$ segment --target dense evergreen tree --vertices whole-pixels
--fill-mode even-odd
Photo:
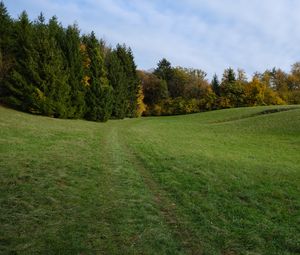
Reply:
[[[235,73],[233,69],[229,68],[224,71],[221,84],[220,87],[220,94],[222,98],[221,103],[222,101],[221,106],[224,107],[235,107],[242,106],[243,104],[243,92],[244,94],[242,83],[237,82]]]
[[[121,50],[115,49],[108,53],[106,63],[107,68],[108,78],[113,89],[114,95],[112,112],[112,116],[116,118],[121,118],[121,119],[125,117],[127,112],[127,95],[128,95],[126,79],[126,75],[123,64],[120,57],[119,56],[117,52]]]
[[[216,74],[215,73],[211,82],[211,85],[214,92],[217,96],[220,96],[220,83]]]
[[[174,75],[173,68],[171,64],[167,59],[163,58],[158,62],[157,67],[154,71],[153,73],[159,78],[165,81],[166,81],[169,93],[169,94],[171,97],[175,97],[175,96],[178,86],[176,86],[176,77],[174,77]]]
[[[68,26],[65,33],[65,39],[62,48],[64,53],[67,71],[69,75],[68,78],[68,83],[71,89],[70,92],[70,106],[69,117],[80,118],[84,117],[85,112],[86,108],[85,101],[84,71],[83,60],[83,56],[81,53],[81,41],[79,29],[76,25]]]
[[[7,79],[7,75],[13,64],[12,51],[13,40],[12,39],[13,27],[13,23],[11,19],[3,2],[0,2],[0,56],[0,97],[2,97],[4,93],[4,91],[3,82]]]
[[[233,84],[236,80],[236,76],[234,70],[231,68],[227,68],[229,69],[225,69],[223,75],[222,80],[222,84]]]
[[[87,107],[86,118],[90,120],[99,121],[105,121],[111,116],[113,99],[113,91],[106,74],[104,59],[104,53],[101,49],[100,43],[95,36],[93,32],[89,35],[84,36],[83,40],[90,63],[86,68],[87,69],[86,73],[89,78],[89,82],[87,87],[86,98],[86,103]]]
[[[0,48],[3,53],[5,48],[5,50],[9,47],[10,47],[11,40],[12,26],[12,21],[10,15],[9,15],[5,6],[3,2],[1,0],[0,5],[0,35],[1,33],[0,42]]]
[[[68,74],[64,62],[62,51],[59,44],[54,35],[60,28],[55,18],[47,25],[43,14],[40,14],[35,24],[34,43],[35,49],[38,53],[37,61],[38,71],[38,79],[35,80],[36,92],[35,103],[39,111],[43,114],[50,116],[60,117],[64,118],[69,117],[70,97],[69,99],[70,87],[68,84]]]
[[[129,94],[128,98],[129,102],[128,107],[128,117],[136,117],[137,103],[139,95],[140,82],[138,78],[137,72],[137,68],[135,63],[133,54],[131,48],[127,48],[127,52],[129,60],[129,64],[126,69],[127,69],[127,75],[129,83],[129,87],[128,88]]]
[[[167,59],[163,58],[162,61],[161,59],[157,65],[157,67],[154,71],[154,74],[160,78],[168,82],[171,80],[172,76],[172,68],[171,64]]]
[[[6,79],[2,81],[3,91],[3,101],[12,106],[25,111],[38,112],[34,105],[34,94],[36,91],[34,85],[38,77],[38,67],[36,62],[37,54],[34,47],[33,37],[34,33],[32,24],[29,20],[26,12],[22,12],[19,18],[14,25],[14,30],[12,36],[13,44],[11,45],[14,58],[13,63],[13,67],[7,75]]]
[[[127,89],[126,102],[126,116],[129,117],[133,117],[137,114],[135,113],[137,106],[137,100],[139,85],[139,80],[137,74],[136,67],[131,49],[126,47],[125,45],[120,45],[118,44],[116,48],[116,53],[122,64],[125,75],[125,85]]]

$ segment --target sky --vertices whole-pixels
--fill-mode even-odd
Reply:
[[[256,71],[262,72],[274,67],[289,71],[292,64],[300,60],[300,0],[172,0],[50,0],[3,0],[12,18],[17,18],[21,11],[26,10],[30,18],[34,20],[42,10],[46,18],[56,15],[61,23],[65,26],[76,22],[83,33],[94,31],[99,38],[103,38],[107,43],[113,47],[118,43],[124,43],[133,50],[136,64],[139,69],[147,70],[155,67],[160,59],[165,58],[171,62],[173,66],[178,66],[201,69],[208,73],[210,79],[215,72],[220,78],[225,68],[244,69],[249,77]]]

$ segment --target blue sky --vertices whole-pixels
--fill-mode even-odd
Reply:
[[[167,58],[174,66],[179,66],[199,68],[207,72],[209,79],[215,72],[220,76],[226,67],[243,68],[249,76],[255,71],[263,71],[277,66],[288,72],[292,63],[300,60],[300,0],[180,0],[163,0],[72,0],[3,0],[12,17],[17,18],[22,10],[26,10],[31,19],[35,19],[42,10],[47,18],[56,15],[63,26],[77,22],[83,33],[94,31],[99,38],[104,38],[112,47],[117,43],[125,43],[132,48],[138,68],[146,70],[156,66],[157,62],[163,57]]]

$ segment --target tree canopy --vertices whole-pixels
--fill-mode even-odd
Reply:
[[[262,73],[255,73],[249,80],[244,70],[229,68],[225,69],[220,81],[215,73],[211,81],[208,81],[206,72],[200,69],[175,67],[165,57],[160,60],[153,72],[138,71],[131,48],[123,44],[117,44],[114,48],[108,47],[104,41],[97,38],[94,32],[83,34],[75,23],[64,28],[55,16],[47,21],[42,13],[34,21],[30,21],[26,12],[22,12],[17,20],[11,18],[3,2],[0,2],[0,95],[1,103],[26,112],[61,118],[83,118],[95,121],[105,121],[111,118],[137,117],[143,115],[166,115],[190,113],[224,108],[276,104],[300,104],[300,62],[293,63],[289,74],[278,68],[267,70]]]

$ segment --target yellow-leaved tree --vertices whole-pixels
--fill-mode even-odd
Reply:
[[[145,106],[143,99],[144,101],[144,95],[143,90],[141,85],[139,85],[137,95],[137,105],[135,113],[135,117],[141,117],[143,113],[146,109],[146,104]]]
[[[267,87],[266,84],[259,80],[258,78],[254,77],[252,81],[248,83],[244,86],[245,100],[245,104],[248,106],[264,105],[264,98],[265,92]]]

